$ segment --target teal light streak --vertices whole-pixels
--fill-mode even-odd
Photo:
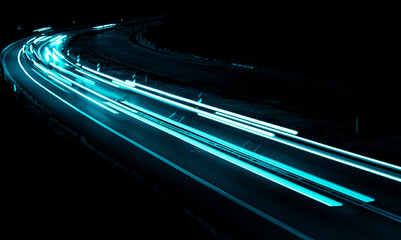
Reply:
[[[36,70],[32,68],[31,70],[35,72],[36,74],[40,76],[51,84],[63,91],[67,93],[69,92],[59,86],[53,82],[49,80],[37,71]],[[50,75],[48,74],[47,76],[52,79],[57,81],[58,82],[57,80]]]
[[[46,62],[49,62],[50,60],[49,53],[48,55],[46,52],[45,57]]]
[[[270,138],[271,140],[279,142],[319,156],[353,167],[378,175],[400,182],[401,182],[401,178],[398,177],[360,164],[354,163],[327,153],[308,147],[289,141],[277,137],[275,138]],[[381,166],[388,167],[400,171],[401,167],[364,156],[350,152],[320,143],[284,132],[280,132],[280,134],[296,139],[296,140],[306,142],[313,145],[353,157],[372,163],[377,164]],[[180,100],[195,104],[199,106],[205,107],[209,107],[209,109],[219,111],[215,114],[221,114],[222,113],[231,116],[231,119],[242,116],[242,122],[244,122],[248,117],[229,112],[228,111],[210,106],[177,96],[155,89],[150,88],[146,86],[138,84],[133,85],[137,86],[168,96],[173,97]],[[109,78],[109,79],[122,82],[122,81],[109,75],[98,72],[83,66],[84,69],[95,73],[96,74]],[[42,42],[50,37],[45,37]],[[46,58],[50,57],[45,55]],[[256,119],[251,119],[254,121]],[[240,121],[239,119],[236,120]]]
[[[93,103],[104,109],[108,110],[114,114],[118,114],[118,112],[106,106],[101,103],[90,97],[71,87],[70,85],[71,84],[73,84],[81,88],[98,96],[103,96],[96,92],[76,82],[75,82],[68,78],[64,76],[57,74],[54,72],[48,70],[38,64],[34,64],[42,70],[49,74],[49,78],[51,76],[54,78],[59,79],[58,83],[73,92],[83,97]],[[65,80],[70,82],[70,84],[65,84]],[[59,68],[57,65],[53,65],[54,67]],[[107,98],[106,98],[108,100],[112,100]]]
[[[199,102],[195,101],[175,95],[170,93],[153,88],[137,83],[132,83],[137,87],[138,87],[151,91],[185,102],[214,111],[219,111],[224,112],[228,115],[233,115],[238,117],[236,118],[243,118],[247,119],[247,123],[253,124],[253,125],[258,127],[262,126],[270,128],[267,130],[274,131],[287,132],[293,134],[297,134],[297,131],[286,128],[265,122],[255,119],[251,118],[225,110],[218,108]]]
[[[59,57],[65,60],[67,60],[65,58],[57,49],[53,48],[53,52]]]
[[[326,153],[322,151],[310,148],[300,144],[283,139],[277,138],[278,137],[274,138],[271,138],[271,140],[282,143],[289,146],[308,152],[318,156],[324,157],[325,158],[331,160],[350,166],[367,172],[387,178],[398,182],[401,182],[401,178],[396,176],[392,174],[386,173],[382,171],[366,166],[364,166],[360,164],[354,163],[345,159],[337,157],[329,153]]]
[[[65,100],[42,85],[26,72],[20,61],[20,52],[18,55],[18,61],[21,68],[28,77],[35,83],[56,98],[89,119],[97,124],[102,127],[123,139],[142,150],[151,155],[157,158],[163,162],[179,171],[189,177],[195,180],[216,192],[229,199],[252,212],[273,223],[287,231],[302,239],[306,239],[310,240],[312,238],[295,229],[290,226],[267,214],[263,212],[249,204],[239,199],[208,182],[182,168],[163,157],[149,149],[141,145],[124,135],[108,126],[84,112]]]
[[[131,87],[137,87],[153,92],[169,97],[175,99],[191,104],[196,106],[205,108],[209,110],[222,112],[231,115],[235,116],[238,118],[242,118],[246,119],[248,123],[250,122],[254,124],[254,126],[263,126],[269,128],[269,130],[273,131],[286,132],[292,134],[297,134],[298,132],[294,130],[286,128],[269,123],[248,117],[215,107],[202,103],[185,98],[157,89],[153,88],[138,83],[134,83],[130,82],[124,84],[130,84]],[[95,74],[108,78],[113,81],[124,82],[121,80],[104,73],[98,72],[94,70],[84,66],[82,68]]]
[[[191,138],[174,131],[161,125],[144,118],[143,118],[138,115],[120,107],[108,101],[107,105],[111,107],[149,125],[167,133],[188,143],[205,151],[210,153],[235,165],[282,186],[292,190],[303,195],[326,205],[332,207],[338,206],[342,206],[342,203],[327,197],[308,189],[294,183],[249,164],[235,158],[197,141]]]
[[[95,79],[100,81],[108,85],[118,88],[120,88],[119,85],[113,83],[109,81],[108,81],[96,76],[96,75],[83,71],[77,68],[74,70],[82,74],[84,74]]]
[[[329,206],[341,206],[342,204],[336,201],[314,192],[275,175],[269,173],[256,167],[238,160],[230,156],[205,145],[171,130],[154,123],[150,121],[145,119],[145,121],[149,123],[153,126],[162,130],[166,131],[170,134],[179,137],[183,140],[204,150],[228,161],[234,164],[250,171],[254,173],[272,181],[302,194],[325,204]],[[103,105],[86,96],[72,88],[70,89],[91,101],[99,105]],[[108,102],[108,105],[112,104],[114,108],[126,113],[128,111],[110,102]],[[86,88],[81,85],[77,84],[81,87]],[[55,65],[53,66],[59,68],[59,67]],[[68,88],[70,86],[64,85]],[[106,109],[110,111],[107,107]],[[132,116],[131,111],[130,114]]]
[[[250,121],[247,117],[240,115],[232,113],[216,112],[214,112],[218,115],[234,120],[247,124],[263,129],[277,133],[282,134],[283,131],[282,131],[268,127],[264,123],[263,125],[254,120],[255,121]],[[295,131],[290,134],[295,135],[299,132]]]
[[[94,85],[95,83],[96,82],[87,79],[79,75],[65,69],[52,63],[50,63],[51,65],[52,66],[65,73],[72,76],[73,77],[82,81],[90,85]]]
[[[197,114],[202,117],[207,118],[211,120],[219,122],[223,124],[231,126],[242,130],[247,131],[256,135],[257,135],[268,138],[272,137],[275,135],[271,136],[264,134],[264,131],[260,131],[259,129],[251,127],[247,127],[247,125],[241,124],[231,120],[221,117],[205,112],[198,112]]]
[[[60,45],[63,39],[66,38],[66,35],[62,35],[58,36],[54,38],[53,37],[50,41],[51,45]]]
[[[93,27],[94,30],[98,30],[109,29],[114,27],[117,25],[114,23],[110,24],[109,24],[97,26]]]
[[[401,166],[399,166],[385,162],[375,159],[358,154],[341,149],[331,146],[307,139],[297,136],[292,136],[292,138],[293,138],[300,141],[306,142],[310,144],[315,145],[322,148],[328,149],[332,151],[340,153],[348,156],[357,158],[365,161],[371,163],[376,164],[380,166],[386,167],[394,170],[401,171]]]
[[[59,61],[59,59],[53,51],[52,55],[51,55],[54,61],[57,62]]]
[[[184,104],[180,103],[174,101],[154,94],[138,89],[126,84],[125,82],[113,80],[113,82],[131,90],[138,93],[149,97],[163,102],[183,109],[194,112],[200,115],[205,116],[209,116],[213,115],[209,113]],[[224,118],[223,118],[216,116],[215,118],[220,120],[218,121],[226,125],[230,126],[264,137],[274,137],[274,134],[266,131],[255,128],[254,127],[243,124]]]
[[[209,134],[176,121],[171,120],[171,119],[150,111],[131,103],[127,101],[122,101],[122,103],[156,118],[157,118],[183,129],[189,132],[192,132],[198,135],[232,149],[246,155],[259,160],[270,165],[284,170],[300,177],[308,180],[330,189],[359,200],[365,202],[371,202],[375,200],[375,199],[342,186],[308,173],[272,159],[248,150],[221,139]]]
[[[271,140],[282,143],[313,154],[353,167],[396,181],[401,182],[401,178],[378,170],[345,160],[328,153],[324,153],[321,151],[308,147],[286,140],[276,137],[269,137]],[[288,137],[293,138],[299,141],[304,142],[311,144],[347,155],[353,157],[383,166],[391,168],[397,170],[401,170],[401,167],[396,165],[391,164],[350,152],[330,146],[307,139],[284,132],[279,133]],[[95,73],[108,78],[132,91],[146,93],[136,88],[136,86],[140,86],[147,89],[147,90],[151,90],[152,88],[135,83],[126,83],[118,79],[103,73],[97,72],[89,68],[84,67],[84,69]],[[245,120],[247,120],[247,117],[232,113],[222,109],[215,108],[211,106],[208,106],[210,109],[218,111],[221,115],[221,113],[243,118]],[[203,111],[201,114],[206,117],[217,120],[223,123],[222,119]],[[199,113],[200,110],[181,104],[182,108]],[[193,101],[177,96],[174,98],[188,102]],[[150,93],[146,94],[151,94],[155,98],[166,99]],[[159,90],[154,89],[152,91],[163,94],[163,92]],[[170,96],[175,96],[168,93],[164,93],[165,95]],[[197,104],[201,106],[205,104],[199,103]]]

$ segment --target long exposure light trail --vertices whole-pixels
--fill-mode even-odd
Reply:
[[[359,159],[367,162],[373,164],[389,168],[397,171],[401,171],[401,166],[399,166],[375,159],[341,149],[317,142],[312,140],[297,136],[298,132],[297,131],[285,128],[248,117],[202,103],[191,100],[144,85],[137,83],[133,83],[129,81],[126,82],[106,74],[95,71],[87,67],[83,66],[84,69],[93,73],[110,79],[115,83],[134,91],[139,91],[137,87],[141,88],[175,99],[214,111],[216,115],[226,117],[226,121],[217,116],[212,116],[205,112],[201,112],[196,108],[190,108],[192,110],[201,114],[201,116],[206,116],[222,123],[227,122],[227,119],[235,120],[241,123],[246,123],[253,127],[258,127],[275,133],[302,142],[331,151],[337,154],[343,154],[347,156]],[[338,157],[333,154],[322,154],[320,150],[312,148],[307,146],[303,146],[288,140],[275,138],[271,138],[271,140],[276,141],[325,158],[354,167],[397,181],[401,181],[401,178],[385,172],[379,171],[373,168],[343,159],[345,158]],[[166,98],[162,98],[157,96],[155,97],[166,101]],[[181,104],[178,102],[174,102],[174,104]],[[185,108],[189,109],[186,105]]]
[[[285,164],[241,147],[235,145],[231,143],[196,129],[188,126],[179,122],[174,121],[168,118],[152,112],[143,108],[126,101],[121,102],[135,109],[150,115],[154,117],[162,120],[185,130],[191,132],[222,145],[232,149],[241,153],[242,154],[252,157],[263,162],[284,170],[318,184],[333,190],[349,196],[364,202],[371,202],[375,199],[346,188],[337,184],[328,181]]]
[[[36,73],[44,78],[50,83],[64,92],[73,92],[100,107],[114,114],[123,113],[165,132],[184,141],[246,170],[317,201],[329,206],[342,206],[342,203],[264,170],[265,167],[274,171],[275,167],[289,173],[289,176],[296,176],[340,195],[366,203],[373,202],[374,198],[350,189],[312,174],[306,172],[231,143],[218,137],[181,123],[124,100],[119,102],[112,100],[113,95],[107,96],[101,93],[101,84],[116,89],[127,90],[178,108],[195,113],[200,117],[204,118],[260,136],[325,158],[397,181],[401,181],[397,175],[352,161],[332,153],[300,144],[304,142],[347,155],[353,156],[355,155],[346,151],[322,144],[297,136],[297,131],[282,127],[228,111],[144,85],[127,80],[125,81],[79,64],[75,64],[58,51],[67,35],[59,35],[55,37],[39,37],[40,40],[33,38],[28,41],[21,50],[19,54],[24,53],[37,69],[31,69]],[[371,162],[397,170],[401,167],[374,160]],[[256,165],[248,163],[240,158],[252,159]],[[28,57],[30,54],[34,55],[42,64]],[[208,146],[212,141],[214,146]],[[294,142],[291,138],[301,142]],[[290,139],[281,138],[281,135]],[[144,118],[142,114],[149,116]],[[47,68],[52,66],[53,70]],[[165,124],[158,123],[159,120]]]
[[[272,136],[268,134],[265,134],[265,131],[256,129],[254,123],[250,126],[244,127],[244,123],[249,123],[249,121],[237,114],[230,114],[225,111],[221,110],[215,114],[210,113],[160,96],[141,90],[135,87],[140,85],[136,83],[126,82],[106,74],[97,72],[89,68],[84,67],[85,70],[89,70],[94,73],[109,78],[114,83],[138,93],[140,93],[183,108],[194,112],[203,117],[228,125],[262,136],[269,138],[269,139],[298,149],[316,155],[353,167],[396,181],[401,182],[401,177],[395,174],[387,172],[383,170],[353,161],[347,159],[329,152],[325,152],[321,150],[289,140]],[[395,165],[384,162],[336,148],[294,135],[283,132],[278,133],[276,130],[275,134],[280,134],[293,139],[310,144],[339,153],[354,157],[382,166],[388,167],[395,170],[401,170],[400,166]],[[154,92],[162,93],[167,96],[172,96],[172,95],[159,90],[151,90]],[[175,96],[174,98],[181,100],[185,98]],[[185,102],[191,102],[192,100],[187,99]],[[145,89],[151,89],[153,88],[147,87]],[[239,120],[237,122],[231,120]],[[212,110],[216,110],[214,107]],[[224,116],[227,118],[222,118]]]
[[[90,101],[107,110],[115,114],[119,113],[116,111],[109,108],[111,107],[115,109],[139,120],[147,124],[159,129],[170,134],[206,151],[240,167],[252,172],[260,176],[285,187],[308,197],[324,204],[328,206],[342,206],[342,203],[327,197],[289,181],[244,162],[206,145],[186,136],[148,120],[140,117],[138,115],[134,115],[132,111],[129,111],[111,102],[112,100],[104,96],[89,89],[78,83],[71,81],[73,84],[78,86],[92,93],[109,101],[105,103],[108,107],[85,95],[65,84],[61,82],[58,82],[83,97]],[[18,60],[22,69],[23,69],[20,59],[21,51],[20,51]],[[25,70],[23,71],[29,76],[30,76]],[[38,83],[36,79],[34,83]],[[52,66],[57,67],[57,64]]]
[[[36,80],[28,73],[22,65],[20,57],[21,55],[21,50],[18,54],[18,62],[23,72],[36,84],[42,88],[47,92],[65,104],[83,115],[100,126],[104,128],[125,140],[135,146],[139,148],[153,156],[189,177],[197,181],[222,195],[243,207],[260,216],[270,222],[271,222],[285,230],[303,239],[312,239],[312,238],[286,224],[275,218],[263,212],[249,204],[228,193],[223,190],[186,170],[175,164],[162,156],[143,146],[129,138],[123,134],[117,131],[84,112],[75,106],[56,94],[52,91],[47,88]]]
[[[297,136],[297,131],[285,128],[248,117],[188,99],[137,83],[129,81],[124,81],[101,72],[93,70],[83,65],[81,70],[75,65],[75,71],[100,81],[111,86],[115,87],[128,89],[135,92],[196,113],[200,116],[216,121],[220,123],[240,129],[269,139],[310,153],[353,167],[397,181],[401,182],[401,178],[394,174],[379,170],[375,167],[372,167],[349,160],[331,153],[326,153],[321,150],[312,148],[292,141],[277,137],[267,130],[292,138],[296,140],[310,144],[339,153],[365,160],[369,162],[397,170],[401,170],[401,167],[363,156],[323,144]],[[85,81],[93,82],[60,67],[59,70]],[[66,36],[61,34],[56,40],[64,38]],[[109,78],[111,82],[102,78],[102,77]],[[211,113],[205,110],[211,110],[215,113]],[[194,104],[196,107],[189,106]],[[204,110],[199,109],[201,106]],[[46,55],[50,55],[48,52]],[[191,105],[186,105],[186,103]],[[48,51],[47,47],[46,52]]]
[[[179,190],[196,200],[196,204],[206,204],[211,206],[211,211],[227,211],[218,205],[222,201],[234,215],[229,218],[247,225],[247,219],[236,218],[238,214],[255,217],[257,224],[273,224],[302,239],[319,238],[321,232],[337,233],[337,225],[345,231],[357,232],[356,237],[363,231],[381,231],[370,227],[380,224],[394,230],[401,221],[399,202],[399,184],[401,180],[401,166],[389,163],[304,138],[301,132],[221,108],[207,100],[199,101],[185,97],[177,92],[166,91],[164,85],[160,83],[155,87],[142,83],[142,71],[153,72],[147,69],[134,72],[138,75],[136,80],[128,80],[120,75],[132,76],[127,70],[117,73],[101,60],[86,59],[69,48],[70,43],[89,33],[94,40],[99,36],[116,36],[126,24],[106,24],[62,32],[43,29],[32,36],[8,46],[2,53],[1,59],[5,75],[13,83],[16,94],[27,93],[54,112],[65,122],[71,122],[74,130],[95,141],[115,154],[124,166],[139,169],[155,180]],[[152,54],[148,56],[142,52],[151,50],[135,45],[136,61],[156,59]],[[101,37],[100,44],[109,44]],[[191,74],[191,67],[183,70]],[[357,217],[364,220],[354,222]]]
[[[107,105],[116,109],[132,117],[167,133],[178,138],[199,148],[214,155],[240,167],[256,174],[266,179],[274,182],[280,185],[313,199],[326,205],[332,207],[338,206],[342,206],[342,203],[322,195],[316,192],[310,190],[299,185],[284,179],[254,166],[245,162],[238,160],[238,159],[213,148],[176,131],[174,131],[161,125],[147,119],[139,117],[138,115],[120,107],[109,102],[108,101]]]
[[[214,148],[167,128],[146,119],[136,116],[137,119],[140,119],[150,125],[166,132],[206,151],[223,159],[276,183],[325,204],[329,206],[341,206],[341,203],[289,181],[261,169],[257,167],[237,159]],[[88,96],[59,80],[56,82],[71,91],[81,96],[106,110],[116,114],[119,112],[127,113],[127,109],[120,106],[116,105],[114,101],[107,97],[87,87],[64,76],[63,79],[68,81],[73,85],[78,87],[107,101],[103,103],[97,101],[93,98]],[[53,62],[49,62],[53,68],[57,69],[62,73],[67,74],[74,78],[82,80],[86,83],[90,83],[91,87],[95,84],[90,80],[84,79],[76,74],[61,67],[54,63],[59,61],[59,58],[53,58]],[[249,131],[258,131],[259,134],[265,133],[260,130],[243,124],[228,120],[231,124],[245,128]],[[41,66],[38,68],[51,75],[51,79],[57,80],[62,78],[58,74],[42,69],[45,67]],[[49,55],[56,54],[50,52],[49,48],[45,46],[45,54]],[[174,104],[182,107],[184,105],[175,102]],[[160,96],[153,95],[152,97],[160,98]],[[172,100],[162,99],[168,102]],[[189,108],[193,111],[192,107],[185,106]],[[272,133],[267,136],[274,136]],[[129,116],[133,116],[131,111]]]
[[[202,103],[173,94],[157,89],[147,86],[142,84],[129,82],[125,82],[121,80],[104,73],[98,72],[92,69],[82,65],[82,68],[93,73],[110,79],[113,81],[119,82],[127,87],[137,87],[174,99],[200,107],[211,110],[224,112],[229,115],[233,115],[238,117],[247,119],[250,124],[254,126],[264,126],[266,130],[277,132],[276,131],[286,132],[292,134],[297,134],[298,132],[294,130],[286,128],[276,125],[251,118],[241,115],[225,110],[218,108]]]

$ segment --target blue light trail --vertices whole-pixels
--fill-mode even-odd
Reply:
[[[110,102],[106,102],[107,105],[134,118],[154,127],[167,133],[178,138],[199,148],[214,155],[227,161],[251,172],[262,177],[278,184],[301,194],[324,204],[331,207],[342,206],[342,203],[327,197],[296,184],[263,170],[229,155],[215,149],[178,132],[172,130],[162,125],[141,117],[137,115],[137,111],[133,112],[129,111],[118,106]]]
[[[99,72],[99,75],[106,76],[112,80],[112,82],[138,93],[140,93],[176,106],[178,106],[184,109],[195,112],[199,115],[219,122],[228,125],[268,138],[272,140],[310,153],[316,155],[353,167],[396,181],[401,182],[401,177],[387,172],[352,161],[346,159],[329,153],[324,153],[323,151],[287,140],[281,138],[270,136],[263,131],[255,129],[254,125],[245,127],[243,124],[236,122],[236,123],[226,118],[222,118],[217,115],[219,115],[228,117],[231,119],[237,119],[238,115],[230,114],[225,113],[228,111],[222,111],[218,112],[214,115],[196,108],[155,95],[136,88],[137,84],[129,81],[125,82],[116,78],[107,75]],[[317,146],[362,159],[373,163],[392,168],[396,170],[401,170],[401,167],[366,157],[336,148],[297,136],[283,132],[279,133],[300,141],[309,143]],[[242,116],[239,120],[244,123],[249,123]],[[186,102],[193,101],[190,100]],[[157,90],[153,92],[159,91]]]
[[[109,75],[71,62],[58,51],[67,35],[59,35],[55,37],[41,37],[29,39],[30,43],[21,50],[28,56],[29,54],[25,52],[25,48],[40,60],[43,53],[46,61],[43,65],[31,60],[38,69],[46,73],[49,82],[65,92],[73,92],[106,110],[114,114],[122,112],[184,141],[231,163],[308,197],[330,206],[342,206],[340,202],[317,193],[264,170],[256,166],[234,157],[230,154],[236,152],[242,156],[246,156],[292,174],[340,194],[365,203],[374,202],[374,198],[342,186],[288,165],[235,145],[227,141],[206,133],[197,129],[175,121],[156,113],[140,107],[124,100],[120,102],[112,100],[113,96],[106,96],[100,92],[100,87],[95,84],[100,83],[116,89],[125,89],[179,108],[196,113],[198,116],[266,138],[319,156],[397,181],[401,181],[399,177],[381,170],[345,159],[345,158],[286,139],[281,138],[280,135],[339,153],[355,157],[398,170],[400,171],[401,167],[386,163],[319,143],[297,136],[297,131],[272,124],[192,100],[128,80],[124,81]],[[171,129],[140,116],[138,111],[175,127]],[[225,150],[220,150],[206,144],[207,140],[223,145]],[[47,63],[59,72],[52,71],[45,68]],[[183,129],[190,135],[186,135],[173,129]],[[86,93],[72,87],[77,87],[85,91]],[[46,79],[43,75],[34,70],[36,73]],[[94,96],[91,98],[86,92]],[[44,52],[40,51],[44,46]],[[230,152],[224,152],[231,148]],[[64,64],[61,60],[66,61]]]
[[[341,206],[342,203],[322,195],[296,184],[249,164],[244,162],[206,145],[201,143],[200,142],[169,129],[146,119],[133,115],[133,111],[128,111],[126,106],[124,107],[112,100],[99,93],[88,88],[64,76],[64,80],[67,79],[70,83],[83,89],[107,101],[103,103],[101,103],[66,84],[59,80],[58,83],[62,85],[66,88],[76,93],[95,104],[115,114],[119,112],[123,112],[132,116],[170,134],[206,151],[221,158],[267,179],[304,195],[329,206]],[[51,62],[51,66],[52,66],[62,72],[78,78],[83,78]],[[57,80],[61,78],[59,75],[53,72],[52,79]],[[46,55],[49,55],[50,50],[46,47],[45,49]]]
[[[81,110],[72,104],[56,94],[41,84],[30,75],[21,64],[20,56],[21,50],[18,54],[18,62],[21,67],[23,71],[32,81],[54,97],[73,109],[92,121],[116,135],[125,140],[134,146],[140,148],[145,152],[155,157],[170,166],[211,189],[236,203],[252,212],[269,221],[291,233],[303,239],[312,239],[312,238],[271,216],[236,197],[226,192],[214,185],[210,183],[190,172],[175,164],[169,160],[129,138],[123,134],[117,131],[86,113]]]
[[[68,39],[85,33],[119,26],[107,24],[68,32],[41,33],[27,40],[17,42],[2,53],[2,66],[9,69],[8,75],[14,82],[14,90],[25,89],[50,109],[54,109],[58,116],[73,124],[114,153],[120,154],[127,163],[145,167],[150,176],[163,181],[165,176],[173,177],[165,182],[176,184],[180,179],[179,189],[189,187],[187,193],[208,204],[222,201],[228,207],[226,198],[241,206],[237,212],[237,206],[229,205],[235,221],[241,221],[248,227],[247,218],[236,219],[238,212],[258,220],[256,227],[268,221],[303,239],[313,239],[315,232],[324,231],[334,226],[331,233],[335,236],[337,228],[359,230],[363,229],[374,233],[377,229],[372,227],[389,222],[389,227],[401,223],[400,209],[398,205],[398,188],[401,181],[401,167],[304,138],[298,131],[209,105],[205,95],[190,99],[155,88],[138,82],[143,75],[138,71],[124,74],[129,80],[108,74],[108,65],[98,61],[89,64],[86,59],[78,57],[67,48]],[[227,209],[221,208],[225,215]]]

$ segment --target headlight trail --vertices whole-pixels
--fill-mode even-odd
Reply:
[[[238,128],[269,139],[298,149],[331,160],[353,167],[396,181],[401,182],[401,177],[398,173],[394,173],[384,170],[373,165],[378,165],[380,167],[386,167],[398,172],[401,171],[401,167],[399,166],[381,161],[343,150],[307,139],[284,132],[274,131],[278,135],[282,135],[294,140],[288,140],[284,138],[275,137],[262,129],[255,127],[255,122],[250,123],[248,119],[237,114],[229,114],[225,111],[219,109],[219,112],[214,113],[207,112],[185,104],[137,88],[140,84],[127,81],[123,81],[114,77],[93,70],[87,67],[83,67],[83,69],[88,70],[95,74],[106,77],[112,80],[112,82],[123,88],[124,87],[130,90],[176,106],[178,106],[184,109],[195,112],[199,115],[218,122]],[[349,159],[335,154],[343,154],[346,156],[354,157],[372,164],[372,166]],[[173,99],[183,100],[184,98],[175,96],[171,94],[156,89],[151,91],[153,92],[160,93],[165,96],[174,96]],[[310,146],[298,143],[302,142],[319,147],[320,148],[314,148]],[[321,148],[326,149],[333,152],[333,153],[318,149]],[[187,99],[185,102],[193,103],[194,101]],[[150,86],[144,89],[151,90]],[[215,110],[217,109],[208,107],[208,109]],[[201,106],[198,102],[195,104]]]
[[[264,219],[276,225],[298,237],[302,239],[313,239],[305,234],[297,230],[275,218],[263,212],[249,204],[228,193],[214,185],[197,176],[175,164],[162,156],[143,146],[121,133],[117,131],[98,120],[86,113],[82,111],[78,108],[72,104],[56,94],[52,91],[47,88],[32,77],[24,68],[21,63],[21,50],[20,50],[17,58],[18,62],[21,67],[22,71],[36,84],[53,96],[57,99],[94,122],[100,126],[106,129],[116,135],[125,140],[134,146],[139,148],[170,166],[211,189],[216,192],[231,200],[241,206],[258,215]]]
[[[71,71],[62,67],[57,66],[54,62],[58,62],[58,57],[65,59],[71,64],[75,66],[75,71],[100,82],[116,88],[127,89],[134,92],[189,111],[195,112],[200,116],[232,127],[240,129],[259,136],[265,137],[270,140],[278,142],[334,161],[397,181],[401,182],[401,178],[395,174],[362,164],[356,162],[334,154],[317,149],[289,140],[277,137],[271,132],[319,147],[350,156],[356,157],[370,162],[396,170],[401,170],[401,167],[359,155],[297,136],[297,131],[275,125],[218,108],[173,94],[141,84],[128,81],[124,81],[104,73],[92,69],[85,66],[79,66],[75,65],[59,52],[57,48],[53,47],[52,53],[46,45],[45,50],[45,56],[55,56],[50,65],[62,72],[82,81],[93,85],[94,82]],[[49,39],[47,38],[41,41],[49,40],[50,45],[59,46],[66,35],[60,35]],[[74,84],[88,91],[88,89],[77,83]],[[373,201],[373,198],[361,198],[367,201]],[[101,103],[97,105],[108,108]],[[45,45],[44,43],[39,49]],[[37,41],[33,40],[34,44]],[[95,95],[97,94],[90,90]]]
[[[266,122],[183,97],[158,89],[127,80],[121,79],[76,63],[62,53],[63,43],[69,36],[65,34],[58,34],[51,36],[39,36],[31,38],[18,53],[18,62],[21,68],[30,79],[69,106],[68,99],[48,89],[37,80],[30,76],[21,63],[21,57],[26,56],[27,61],[31,62],[32,70],[65,95],[75,95],[100,110],[105,110],[114,117],[119,118],[124,116],[132,121],[137,120],[221,159],[240,168],[297,193],[330,207],[342,207],[344,202],[356,202],[362,206],[375,201],[375,197],[367,195],[360,190],[347,187],[325,178],[294,167],[282,161],[268,157],[240,146],[214,133],[213,129],[223,125],[228,129],[239,132],[247,136],[257,137],[266,141],[273,141],[354,168],[401,183],[401,167],[340,149],[298,136],[298,131]],[[213,123],[208,131],[196,126],[173,120],[156,110],[149,109],[129,101],[130,96],[139,96],[164,106],[191,114],[192,119],[209,123]],[[99,30],[116,27],[112,24],[95,27],[91,30]],[[397,216],[392,218],[401,221]]]
[[[94,74],[110,79],[114,83],[118,84],[131,90],[138,92],[137,88],[141,88],[145,90],[165,96],[165,98],[158,98],[164,100],[170,98],[216,112],[214,114],[224,117],[227,119],[235,120],[240,123],[244,123],[254,127],[269,131],[285,137],[296,141],[305,143],[328,151],[354,158],[367,162],[368,164],[372,164],[391,169],[396,171],[401,172],[401,166],[399,166],[351,152],[331,146],[298,136],[295,136],[299,133],[294,130],[278,126],[245,116],[222,109],[181,97],[173,94],[138,83],[132,83],[130,80],[124,81],[104,73],[98,72],[85,66],[82,66],[83,69],[93,73]],[[306,147],[296,147],[299,149],[314,154],[352,166],[360,166],[357,163],[349,161],[345,161],[341,158],[332,155],[328,155],[320,154],[311,147],[304,146]],[[388,177],[393,180],[401,181],[401,177],[392,177],[385,173],[380,175],[384,177]],[[293,146],[301,146],[295,144],[291,141],[287,141],[284,139],[279,143],[282,143]],[[360,170],[366,170],[371,168],[365,167],[362,164]],[[197,109],[192,107],[191,110],[198,111]],[[213,118],[221,120],[222,119],[215,116]],[[374,169],[371,173],[378,173]],[[180,104],[180,102],[173,102],[176,104]],[[189,109],[190,105],[185,107]],[[205,114],[204,112],[200,112],[201,114]],[[213,117],[207,114],[210,118]],[[150,95],[152,93],[146,93]],[[156,96],[153,93],[152,96]]]
[[[93,103],[114,114],[121,112],[127,114],[152,126],[170,134],[184,141],[202,149],[229,162],[254,173],[269,180],[308,197],[329,206],[341,206],[342,203],[327,197],[273,174],[245,162],[237,159],[219,150],[209,146],[195,139],[191,138],[186,135],[165,127],[148,119],[139,116],[128,110],[126,106],[122,106],[118,103],[98,92],[91,89],[94,88],[95,83],[91,80],[89,80],[72,72],[61,66],[57,63],[61,58],[52,58],[52,62],[50,59],[46,58],[47,63],[55,69],[59,71],[59,74],[53,71],[45,70],[43,65],[38,68],[48,74],[51,72],[51,79],[54,79],[65,88],[77,94]],[[253,127],[227,119],[228,124],[241,129],[264,136],[266,135],[271,137],[275,135]],[[196,109],[186,105],[172,101],[142,90],[134,89],[150,97],[152,97],[185,109],[195,111]],[[101,102],[74,88],[72,86],[75,86],[97,97],[101,98],[103,102]],[[50,51],[46,45],[44,53],[47,56],[60,55],[56,53]],[[68,75],[75,79],[80,80],[89,85],[88,87],[73,80],[66,76],[65,75]],[[51,38],[50,43],[58,42],[62,37],[57,37],[57,39]],[[61,81],[61,79],[69,81],[72,87]],[[77,70],[77,72],[82,73],[82,70]],[[111,86],[116,86],[112,82]],[[121,87],[121,83],[116,85]],[[206,112],[202,111],[206,114],[211,114]],[[65,73],[63,77],[60,76]],[[100,81],[104,83],[106,81]],[[98,76],[96,79],[99,80]],[[154,117],[155,113],[152,114]]]

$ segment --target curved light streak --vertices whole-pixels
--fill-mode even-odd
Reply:
[[[228,148],[293,174],[339,193],[366,203],[374,201],[374,198],[368,196],[300,170],[259,154],[255,153],[193,128],[171,120],[167,118],[134,105],[126,101],[118,102],[92,89],[98,82],[117,89],[125,89],[182,109],[193,112],[200,116],[265,138],[353,167],[393,180],[401,182],[401,178],[393,174],[337,156],[331,153],[304,145],[297,142],[303,142],[337,153],[353,157],[396,170],[401,170],[401,167],[323,144],[297,136],[297,131],[272,124],[195,101],[137,83],[122,80],[101,72],[74,63],[61,54],[59,50],[67,35],[47,36],[41,36],[30,39],[18,53],[18,62],[25,73],[39,86],[44,87],[30,76],[23,67],[20,61],[21,51],[25,54],[30,61],[49,78],[49,82],[64,91],[69,91],[75,93],[102,108],[114,114],[124,113],[201,149],[246,170],[317,201],[328,206],[341,206],[342,203],[278,176],[237,158],[228,153],[202,142],[200,138],[195,138],[184,134],[140,116],[131,107],[170,124],[197,134],[203,138],[210,139]],[[36,57],[42,64],[38,63],[30,57],[29,53]],[[48,70],[48,65],[59,72]],[[284,136],[292,140],[283,139],[279,136]],[[100,27],[93,30],[104,29]],[[91,94],[94,98],[83,92]],[[68,69],[75,66],[73,70]],[[83,81],[80,84],[77,80]],[[62,64],[61,60],[66,61]]]

